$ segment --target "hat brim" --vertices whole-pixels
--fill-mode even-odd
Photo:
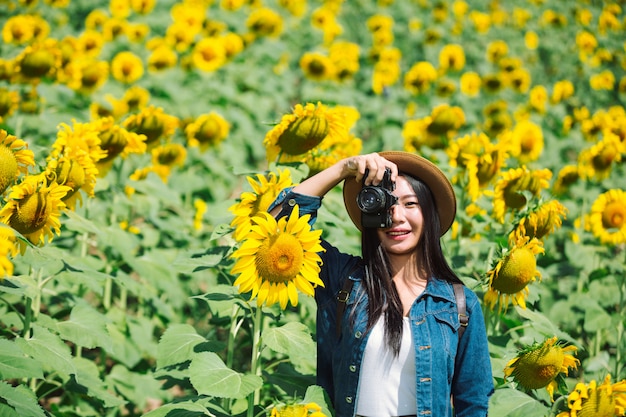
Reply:
[[[452,185],[444,173],[433,163],[424,157],[411,153],[399,151],[383,151],[378,154],[397,165],[398,170],[420,180],[427,185],[433,194],[436,206],[440,218],[441,232],[443,236],[450,228],[454,220],[456,213],[456,198]],[[351,219],[360,231],[364,230],[361,223],[361,212],[357,204],[357,195],[362,188],[362,183],[356,182],[353,177],[344,180],[343,193],[344,203]]]

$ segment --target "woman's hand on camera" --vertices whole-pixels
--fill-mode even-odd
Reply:
[[[377,153],[372,153],[346,158],[344,161],[344,169],[345,179],[354,176],[357,182],[361,182],[365,176],[365,185],[377,185],[382,182],[386,169],[390,169],[391,173],[390,178],[392,182],[395,182],[397,175],[397,166]]]

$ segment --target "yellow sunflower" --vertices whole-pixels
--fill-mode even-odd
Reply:
[[[578,349],[574,346],[563,346],[557,342],[557,337],[547,338],[543,343],[535,343],[520,350],[515,358],[508,362],[504,370],[505,379],[512,376],[517,385],[526,390],[534,390],[544,388],[548,391],[551,399],[553,399],[555,389],[563,388],[565,385],[564,377],[570,368],[576,369],[580,361],[573,357],[572,353]]]
[[[228,210],[235,215],[230,225],[235,228],[233,235],[236,240],[241,241],[250,229],[252,217],[261,212],[266,212],[270,205],[277,197],[281,190],[294,185],[292,181],[291,172],[287,169],[282,170],[278,169],[277,173],[271,172],[267,175],[258,174],[256,180],[252,177],[247,177],[247,181],[252,188],[252,192],[243,192],[240,197],[239,202],[231,206]]]
[[[515,146],[512,155],[517,158],[520,163],[523,164],[535,161],[539,158],[544,148],[544,138],[542,130],[540,126],[528,120],[524,120],[515,125],[512,131],[511,138]]]
[[[406,90],[415,95],[422,94],[429,91],[433,82],[437,80],[438,76],[436,68],[429,61],[421,61],[412,65],[412,66],[405,74],[403,82]]]
[[[112,166],[114,161],[118,156],[123,159],[127,158],[132,153],[142,154],[146,152],[147,146],[145,142],[146,135],[130,132],[117,124],[112,116],[102,117],[93,122],[100,139],[100,147],[107,155],[98,161],[97,160],[98,175],[103,178]]]
[[[149,149],[157,145],[160,140],[170,138],[176,131],[179,126],[180,122],[178,117],[165,113],[161,107],[150,105],[139,112],[128,117],[122,122],[122,126],[131,132],[147,136],[145,142]]]
[[[106,152],[100,147],[101,141],[97,128],[97,124],[91,123],[78,123],[74,120],[72,126],[65,123],[60,123],[56,139],[52,146],[52,150],[48,158],[53,159],[68,153],[68,149],[76,149],[84,151],[95,164],[106,156]]]
[[[167,183],[168,178],[173,168],[177,166],[183,167],[187,156],[187,150],[183,145],[175,143],[168,143],[163,145],[153,148],[151,152],[152,156],[152,164],[155,169],[154,170],[161,178],[164,183]]]
[[[439,70],[443,72],[451,71],[456,72],[460,71],[464,68],[466,61],[465,52],[462,46],[457,44],[448,44],[443,47],[440,52],[438,57],[439,61]]]
[[[514,242],[518,236],[527,236],[531,238],[535,237],[540,240],[547,236],[562,225],[562,221],[565,217],[568,211],[566,207],[557,200],[551,200],[551,201],[540,204],[533,208],[517,222],[514,229],[509,235],[509,241]]]
[[[52,240],[55,233],[60,235],[60,223],[59,218],[62,210],[66,209],[66,205],[62,200],[71,189],[67,186],[57,184],[56,182],[49,183],[44,173],[26,176],[20,184],[13,186],[7,198],[7,202],[0,211],[0,222],[7,224],[20,233],[32,243],[36,245],[44,244]],[[26,247],[20,239],[20,245],[22,253],[25,251]]]
[[[296,105],[292,113],[283,115],[281,121],[266,134],[263,142],[266,148],[267,160],[271,162],[281,162],[284,154],[289,155],[301,155],[314,148],[327,139],[334,140],[347,134],[343,112],[332,109],[318,101],[317,105],[310,103]]]
[[[229,133],[230,125],[223,116],[215,112],[201,115],[192,122],[187,125],[184,130],[190,147],[198,147],[203,151],[207,150],[210,146],[215,146],[225,140]]]
[[[112,75],[116,80],[126,84],[131,84],[141,79],[144,74],[144,65],[142,59],[130,51],[122,51],[114,56],[111,63],[111,71]]]
[[[607,375],[602,383],[599,387],[596,381],[592,380],[588,385],[581,382],[577,384],[572,392],[568,395],[567,402],[568,410],[558,414],[557,417],[605,417],[624,416],[626,412],[626,379],[611,385],[611,376]]]
[[[329,56],[320,52],[313,51],[311,52],[306,52],[300,57],[299,65],[306,78],[317,81],[332,79],[335,74],[335,70],[334,63]]]
[[[321,411],[321,407],[315,403],[301,404],[289,404],[279,405],[272,408],[271,412],[270,417],[326,417],[326,415]]]
[[[484,301],[492,310],[499,301],[499,311],[506,310],[510,302],[526,309],[525,298],[529,293],[528,286],[531,282],[541,278],[541,274],[537,269],[536,255],[545,252],[542,242],[535,238],[531,239],[527,236],[520,236],[509,249],[505,251],[492,269],[486,273],[489,280],[489,289],[485,295]]]
[[[461,93],[469,97],[474,97],[479,94],[482,82],[480,75],[478,73],[471,71],[462,74],[460,78],[460,89]]]
[[[283,32],[283,19],[277,12],[267,7],[261,7],[253,10],[249,15],[246,21],[246,26],[250,34],[257,38],[264,37],[269,37],[276,38]]]
[[[617,165],[622,159],[622,155],[626,154],[626,143],[617,135],[609,131],[605,131],[603,138],[591,147],[582,151],[579,155],[578,162],[579,171],[582,178],[589,179],[602,180],[608,178],[611,172],[613,166]]]
[[[257,298],[257,304],[270,306],[278,302],[284,311],[289,301],[295,307],[298,302],[298,291],[310,296],[314,296],[314,287],[324,285],[319,276],[321,259],[318,253],[324,251],[320,243],[321,230],[311,230],[309,223],[310,215],[299,216],[299,209],[297,204],[289,217],[283,217],[277,220],[266,212],[260,213],[252,218],[252,225],[242,244],[231,256],[237,260],[231,271],[235,275],[239,275],[234,284],[241,293],[251,292],[251,299]]]
[[[579,169],[577,165],[565,165],[562,166],[552,187],[552,193],[556,195],[562,195],[566,193],[572,185],[576,183],[581,177]]]
[[[70,189],[62,199],[70,210],[75,210],[77,200],[82,206],[82,194],[78,191],[82,191],[89,197],[94,197],[94,192],[98,174],[98,169],[87,153],[84,150],[76,148],[68,148],[63,154],[51,159],[48,159],[45,174],[51,184],[55,182],[62,185],[68,186]]]
[[[220,68],[225,64],[227,59],[226,52],[223,41],[217,37],[205,37],[195,44],[192,53],[192,61],[195,68],[205,72],[210,72],[215,71]]]
[[[6,130],[0,129],[0,194],[4,193],[18,178],[20,174],[27,174],[28,166],[35,166],[34,152],[28,149],[28,144],[23,140],[9,134]]]
[[[14,268],[10,258],[17,255],[17,247],[15,243],[16,238],[13,229],[2,224],[0,227],[0,281],[8,276],[12,276]]]
[[[590,212],[585,223],[586,228],[591,230],[594,236],[604,243],[615,245],[626,243],[626,191],[619,189],[610,189],[598,197],[593,204]]]
[[[552,176],[552,172],[548,169],[529,170],[525,165],[524,167],[512,169],[502,174],[500,179],[496,183],[494,190],[493,207],[493,217],[500,222],[504,222],[504,217],[507,210],[521,210],[527,203],[527,199],[523,193],[528,192],[533,196],[538,196],[541,191],[549,187],[549,180]]]

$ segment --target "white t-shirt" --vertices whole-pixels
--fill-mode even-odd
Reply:
[[[416,392],[415,359],[414,347],[409,318],[404,316],[403,327],[403,334],[399,356],[395,357],[387,347],[384,340],[384,319],[382,315],[373,328],[367,342],[363,358],[356,411],[358,415],[373,417],[388,416],[398,416],[416,414]]]

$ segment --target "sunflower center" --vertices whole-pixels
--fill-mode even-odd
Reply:
[[[615,416],[616,404],[615,398],[604,390],[592,390],[589,394],[589,398],[583,402],[581,410],[577,412],[577,417],[611,417]]]
[[[610,228],[620,229],[624,226],[626,219],[626,207],[618,201],[614,201],[607,204],[602,214],[602,223],[605,229],[612,229]]]
[[[493,283],[493,287],[501,293],[510,294],[514,294],[524,289],[531,281],[535,275],[536,269],[536,259],[532,251],[526,247],[522,247],[513,250],[505,260]]]
[[[256,260],[256,266],[260,276],[273,283],[284,283],[293,280],[300,271],[303,265],[304,255],[301,244],[295,236],[285,233],[281,233],[269,240],[259,248]]]
[[[559,373],[563,363],[564,355],[561,348],[549,345],[544,346],[521,356],[515,367],[514,374],[519,383],[527,389],[538,389],[547,386]]]
[[[18,166],[16,158],[14,154],[10,149],[3,145],[0,145],[0,194],[4,192],[14,181],[18,174]]]
[[[313,115],[300,118],[290,124],[284,132],[280,136],[277,143],[284,152],[290,155],[299,155],[308,151],[321,143],[328,134],[330,130],[328,120],[322,117]]]
[[[41,192],[27,196],[19,202],[15,215],[10,218],[9,225],[22,234],[27,235],[35,232],[44,227],[52,211],[52,206],[48,201],[47,195]]]

